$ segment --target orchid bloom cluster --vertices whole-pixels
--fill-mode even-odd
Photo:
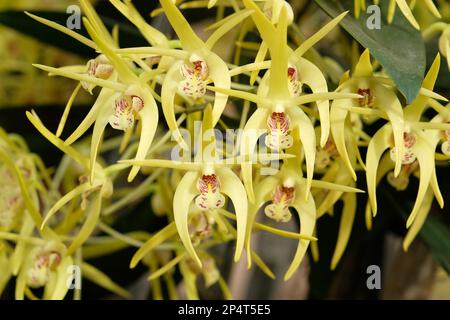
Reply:
[[[0,293],[12,276],[16,278],[16,298],[37,298],[34,289],[44,287],[43,299],[61,299],[69,292],[66,286],[67,266],[80,266],[82,276],[121,296],[129,293],[85,260],[130,247],[137,248],[129,266],[134,269],[140,262],[148,268],[153,299],[163,298],[163,284],[172,300],[181,297],[175,281],[175,269],[181,273],[185,297],[199,299],[198,278],[208,287],[218,284],[225,298],[232,298],[216,250],[229,242],[235,246],[234,261],[245,258],[248,268],[255,265],[272,279],[275,275],[252,247],[252,236],[260,230],[295,240],[299,243],[283,279],[291,279],[311,247],[313,258],[318,258],[316,225],[323,215],[332,215],[337,202],[343,202],[339,234],[330,268],[336,268],[349,240],[357,207],[357,194],[367,191],[366,223],[369,230],[377,210],[376,188],[383,177],[398,191],[406,189],[411,179],[419,179],[417,198],[406,225],[408,232],[403,244],[406,250],[422,227],[434,198],[443,206],[436,173],[436,161],[450,160],[450,105],[441,105],[448,100],[433,91],[440,66],[439,53],[428,71],[417,98],[408,105],[403,101],[395,84],[366,50],[360,53],[353,69],[340,74],[340,82],[331,87],[330,75],[311,53],[317,43],[334,30],[349,12],[344,12],[327,23],[311,36],[295,44],[288,35],[296,20],[289,2],[278,0],[159,1],[162,6],[151,15],[164,14],[178,37],[171,38],[148,23],[129,0],[109,0],[112,5],[140,31],[148,46],[121,48],[117,30],[108,30],[88,0],[79,0],[88,37],[28,12],[30,17],[69,36],[92,49],[97,55],[84,64],[57,68],[38,64],[34,66],[52,75],[76,80],[77,86],[63,111],[56,133],[49,130],[35,111],[26,113],[29,121],[64,157],[56,170],[47,169],[38,157],[30,153],[21,138],[0,131],[0,169],[5,180],[0,189],[0,270]],[[124,234],[113,229],[112,225],[130,206],[149,197],[148,216],[156,215],[167,220],[167,225],[153,234],[140,230]],[[180,10],[204,6],[228,13],[208,27],[210,37],[200,39]],[[66,127],[74,101],[82,89],[96,98],[87,115],[73,132],[67,132]],[[215,48],[233,30],[238,30],[234,61],[226,61]],[[443,30],[440,46],[443,56],[450,56],[450,29],[439,24],[430,31]],[[413,26],[417,24],[406,0],[391,1],[391,15],[397,5]],[[220,140],[229,128],[238,131],[231,144]],[[294,219],[299,223],[299,232],[284,231],[284,224]],[[373,137],[365,132],[365,125],[380,123]],[[437,17],[440,13],[431,0],[423,4]],[[367,187],[356,184],[358,174],[367,176]],[[355,0],[355,12],[366,6],[365,1]],[[247,34],[259,34],[260,41],[248,41]],[[244,54],[250,55],[250,63],[241,64]],[[238,114],[238,123],[231,126],[233,114]],[[426,118],[425,112],[432,109],[434,118]],[[74,298],[80,298],[81,293],[75,289]]]

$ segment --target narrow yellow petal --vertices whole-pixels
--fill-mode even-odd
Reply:
[[[223,298],[226,300],[232,300],[233,298],[233,297],[227,283],[225,279],[221,276],[218,281],[220,287],[223,295]]]
[[[376,97],[375,102],[375,106],[381,110],[385,111],[389,119],[392,128],[394,139],[394,144],[397,150],[396,155],[396,165],[394,170],[394,174],[396,177],[400,173],[401,167],[401,163],[404,153],[404,134],[405,128],[404,122],[403,109],[401,104],[396,95],[392,90],[388,89],[382,85],[377,83],[373,83],[372,87],[373,91],[373,95]]]
[[[312,185],[310,185],[314,188],[318,188],[337,191],[343,192],[354,193],[365,193],[365,191],[351,186],[343,185],[338,184],[330,182],[319,180],[312,180]]]
[[[297,127],[298,125],[300,139],[302,144],[305,155],[307,179],[305,196],[308,196],[311,186],[314,173],[314,167],[316,155],[316,137],[313,125],[307,115],[300,109],[294,108],[289,108],[288,113]]]
[[[150,276],[147,279],[151,281],[154,280],[160,277],[171,270],[173,268],[182,260],[184,259],[186,255],[184,254],[180,254],[170,261],[165,264],[164,265],[164,266],[157,270],[151,272]]]
[[[161,5],[164,13],[178,36],[183,46],[186,50],[191,51],[199,50],[205,47],[205,45],[202,40],[198,37],[192,29],[188,21],[184,17],[175,5],[172,0],[160,0]]]
[[[354,77],[371,77],[373,74],[373,70],[370,58],[370,53],[369,49],[366,49],[361,55],[358,62],[355,67],[353,74]]]
[[[65,69],[60,69],[38,64],[33,64],[33,66],[44,71],[49,72],[49,73],[76,80],[91,83],[105,88],[109,88],[116,91],[123,91],[127,88],[122,84],[108,80],[101,79],[90,76],[86,74],[81,74],[69,71]]]
[[[234,173],[231,169],[227,168],[223,168],[218,170],[218,175],[221,181],[221,185],[220,190],[231,199],[232,202],[235,209],[237,225],[237,230],[236,249],[234,259],[236,262],[240,259],[244,246],[245,237],[246,235],[248,208],[248,202],[247,198],[246,191],[241,181]]]
[[[369,144],[366,157],[366,175],[368,191],[373,216],[375,216],[377,212],[376,187],[377,181],[377,174],[379,162],[381,157],[385,150],[389,148],[389,141],[392,131],[390,125],[386,125],[379,129],[373,137]]]
[[[417,235],[420,231],[423,225],[424,224],[429,213],[433,202],[433,194],[429,188],[424,197],[422,204],[418,210],[416,218],[409,229],[403,241],[403,249],[405,252],[408,251],[409,247]]]
[[[73,159],[86,168],[89,168],[89,163],[86,158],[75,149],[67,145],[60,139],[55,136],[45,127],[37,116],[37,115],[27,111],[26,115],[28,119],[33,125],[45,138],[59,149],[68,155]]]
[[[81,83],[79,83],[74,90],[67,103],[62,116],[59,123],[55,136],[59,138],[61,135],[63,131],[70,111],[74,101],[81,87]]]
[[[441,14],[440,14],[439,10],[434,3],[433,0],[424,0],[425,3],[428,8],[434,16],[440,19],[441,18]]]
[[[208,65],[210,74],[209,75],[213,82],[216,88],[218,87],[226,89],[229,89],[231,85],[231,80],[228,68],[226,64],[220,57],[213,53],[209,53],[205,58],[207,65]],[[228,98],[227,94],[216,90],[213,108],[213,126],[215,126],[219,120],[226,106]]]
[[[138,263],[143,258],[150,252],[165,241],[176,235],[177,230],[174,222],[172,222],[152,236],[133,256],[130,263],[130,268],[134,268]]]
[[[254,153],[260,134],[261,129],[265,128],[267,119],[269,115],[269,110],[264,108],[258,108],[252,115],[249,119],[243,131],[241,139],[240,152],[241,156],[250,157]],[[241,166],[242,172],[242,177],[247,193],[250,202],[255,202],[255,195],[253,189],[252,168],[252,164],[249,162],[243,162]]]
[[[169,128],[172,132],[172,136],[183,149],[189,149],[181,134],[178,128],[175,115],[175,111],[174,102],[175,96],[178,90],[178,85],[182,79],[180,71],[183,61],[177,61],[168,71],[164,79],[161,90],[162,108],[164,115],[166,121]]]
[[[56,23],[52,21],[35,15],[25,11],[26,16],[27,15],[33,19],[47,26],[63,33],[73,38],[89,47],[90,47],[95,50],[97,49],[97,45],[91,40],[79,34],[74,31]]]
[[[288,49],[286,45],[287,39],[287,22],[286,7],[284,5],[280,15],[278,26],[274,35],[276,35],[276,41],[272,43],[267,42],[268,44],[272,61],[270,71],[270,76],[269,81],[270,85],[269,92],[269,97],[276,99],[281,99],[290,96],[288,85]]]
[[[412,211],[408,219],[406,225],[408,229],[414,221],[422,204],[422,203],[431,181],[435,165],[434,160],[434,150],[430,147],[430,143],[429,139],[424,139],[421,137],[417,137],[415,145],[413,147],[413,151],[417,157],[417,161],[419,162],[420,170],[419,187],[414,206]]]
[[[145,160],[120,160],[119,163],[128,164],[147,167],[164,168],[169,168],[181,170],[198,170],[202,168],[203,164],[200,162],[186,162],[170,160],[160,159],[147,159]]]
[[[163,46],[167,44],[168,40],[164,34],[146,22],[133,5],[131,1],[127,1],[126,4],[119,0],[110,0],[110,3],[114,5],[125,17],[139,29],[141,33],[149,43],[155,46]]]
[[[208,39],[205,44],[208,49],[211,50],[217,42],[218,41],[228,32],[248,17],[253,12],[250,10],[241,10],[241,11],[234,13],[230,19],[229,19],[218,28]]]
[[[69,286],[67,284],[68,274],[67,269],[74,265],[74,262],[71,256],[65,256],[62,260],[56,272],[55,279],[55,283],[51,295],[47,298],[50,300],[63,300],[69,290]]]
[[[212,86],[207,86],[207,89],[212,91],[221,93],[238,98],[239,98],[253,102],[259,105],[265,105],[266,103],[265,99],[256,95],[256,94],[251,93],[238,90],[223,88]]]
[[[343,254],[349,240],[355,216],[356,210],[356,194],[352,193],[346,193],[343,198],[344,205],[342,210],[342,214],[340,224],[338,237],[334,253],[332,259],[331,266],[331,270],[334,270],[339,262]]]
[[[261,258],[259,255],[257,255],[252,249],[251,254],[251,256],[256,265],[260,270],[270,278],[275,280],[276,278],[275,274],[272,271],[265,263]]]
[[[405,17],[411,24],[412,26],[418,30],[420,30],[420,27],[407,3],[406,0],[395,0],[398,6]]]
[[[173,200],[174,219],[178,232],[180,238],[191,258],[201,267],[202,263],[193,246],[190,235],[188,225],[188,219],[190,203],[199,193],[196,186],[199,175],[197,172],[187,172],[180,181],[176,189]]]
[[[113,101],[112,100],[110,104],[106,103],[102,108],[95,122],[91,140],[90,159],[90,166],[89,164],[90,172],[90,180],[91,184],[94,183],[95,178],[96,164],[98,153],[105,129],[108,124],[110,116],[114,114],[115,111],[113,105]]]
[[[115,69],[118,73],[121,79],[125,82],[129,84],[137,83],[139,78],[130,68],[125,61],[118,56],[114,51],[114,47],[107,43],[106,43],[104,38],[100,37],[91,24],[87,19],[83,19],[84,24],[88,32],[92,38],[98,46],[100,50],[109,60],[113,65]]]
[[[65,205],[70,201],[76,197],[90,190],[94,190],[100,186],[98,185],[92,185],[89,183],[85,183],[76,187],[59,199],[48,212],[43,221],[40,227],[42,229],[47,223],[51,217],[55,214]]]
[[[308,103],[322,100],[341,99],[358,99],[363,97],[359,95],[352,93],[329,92],[320,92],[322,93],[318,93],[306,94],[299,97],[295,98],[292,99],[292,104],[297,105],[307,104]]]
[[[314,93],[328,92],[327,82],[325,78],[319,68],[309,61],[301,57],[294,59],[298,61],[295,65],[300,72],[298,73],[300,82],[306,84],[312,91]],[[317,107],[319,112],[321,128],[321,133],[320,144],[322,147],[327,143],[329,137],[330,127],[329,100],[325,100],[323,101],[317,101]]]
[[[100,216],[101,211],[101,207],[102,201],[101,192],[98,192],[93,199],[89,209],[87,213],[87,217],[85,222],[81,228],[77,236],[73,240],[68,249],[66,254],[69,255],[73,254],[89,237],[94,230]]]
[[[79,2],[84,13],[87,17],[89,19],[90,25],[92,25],[95,29],[96,33],[98,33],[100,37],[106,41],[110,45],[114,45],[114,41],[100,18],[92,5],[89,0],[80,0]],[[94,39],[92,40],[98,44],[98,42]],[[84,17],[83,20],[85,19]]]
[[[262,42],[258,49],[254,62],[256,64],[262,63],[266,57],[268,51],[268,47],[266,43],[264,42]],[[249,84],[252,85],[254,85],[257,79],[259,72],[259,70],[255,70],[251,72]]]
[[[442,194],[440,190],[439,185],[437,180],[436,169],[434,169],[430,184],[437,201],[441,209],[445,208],[444,207],[444,200]]]
[[[301,226],[300,231],[303,234],[310,235],[312,236],[314,231],[316,219],[316,210],[314,200],[312,196],[309,196],[307,201],[303,200],[307,197],[303,194],[299,194],[294,203],[293,206],[296,210],[299,216]],[[310,242],[309,240],[300,240],[298,244],[296,252],[293,260],[284,276],[285,281],[290,279],[297,270],[301,263],[308,247]]]
[[[310,49],[323,38],[341,22],[348,13],[348,11],[346,11],[341,14],[328,23],[313,35],[306,40],[296,49],[294,54],[297,56],[301,56]]]
[[[105,104],[111,104],[112,106],[113,101],[111,96],[114,95],[114,91],[110,89],[103,88],[100,93],[91,109],[90,110],[81,123],[70,136],[66,139],[65,144],[70,145],[79,139],[91,126],[97,118],[99,113],[103,109]],[[113,97],[115,98],[119,95],[117,95]]]
[[[139,143],[138,148],[135,159],[137,161],[145,159],[148,152],[153,141],[156,131],[158,123],[158,109],[155,101],[149,90],[143,90],[144,98],[144,107],[139,113],[141,124],[141,130]],[[128,177],[129,182],[133,181],[138,172],[140,168],[139,166],[133,166],[133,167]]]
[[[177,49],[171,49],[155,47],[134,47],[130,48],[126,48],[116,49],[113,51],[120,55],[140,55],[144,56],[153,55],[158,55],[172,57],[181,60],[183,60],[189,57],[189,53],[185,51]]]
[[[348,113],[346,109],[339,107],[342,106],[352,106],[352,101],[346,100],[334,100],[331,106],[331,115],[330,117],[331,131],[336,148],[347,169],[351,175],[353,180],[356,180],[356,173],[350,160],[346,144],[346,129],[347,117]]]
[[[85,278],[105,289],[116,294],[121,297],[126,298],[130,298],[130,293],[124,288],[123,288],[114,282],[112,280],[109,276],[105,274],[101,271],[93,266],[85,262],[83,262],[81,266],[82,273]]]

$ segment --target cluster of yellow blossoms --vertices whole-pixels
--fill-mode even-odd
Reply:
[[[80,81],[65,109],[56,133],[49,131],[35,112],[26,112],[31,124],[50,142],[66,155],[55,171],[47,169],[39,158],[29,153],[21,138],[0,132],[0,169],[5,180],[0,189],[0,269],[9,271],[0,275],[0,293],[12,275],[16,277],[16,298],[36,298],[33,288],[45,287],[43,298],[56,299],[64,297],[68,291],[67,267],[79,265],[83,276],[122,296],[128,293],[84,260],[110,253],[129,246],[138,248],[130,263],[132,269],[141,262],[149,267],[154,298],[162,298],[161,281],[165,281],[170,298],[178,298],[173,270],[180,270],[188,298],[199,298],[197,279],[202,276],[207,286],[218,284],[227,299],[230,291],[216,264],[212,248],[231,242],[235,243],[235,262],[245,256],[249,268],[254,264],[273,279],[275,275],[252,248],[251,239],[255,232],[263,231],[298,240],[298,247],[283,279],[289,279],[299,267],[310,245],[315,257],[317,253],[316,221],[325,214],[332,214],[336,202],[343,201],[340,228],[331,267],[336,268],[349,239],[357,207],[357,194],[365,191],[356,188],[357,171],[366,175],[368,197],[365,221],[369,230],[377,210],[376,188],[383,177],[398,190],[405,190],[412,175],[420,180],[417,198],[406,225],[409,230],[404,242],[405,251],[424,224],[434,196],[443,207],[434,162],[450,159],[450,108],[438,102],[448,100],[433,91],[440,67],[439,54],[429,69],[416,99],[406,106],[393,82],[365,50],[352,70],[343,74],[336,90],[330,92],[327,73],[305,56],[318,42],[338,26],[349,12],[342,13],[295,47],[288,40],[288,30],[295,19],[291,6],[284,0],[236,0],[184,1],[160,0],[161,8],[155,12],[166,16],[178,39],[172,39],[146,22],[130,0],[110,0],[111,4],[135,26],[150,45],[144,47],[120,48],[117,30],[109,32],[88,0],[79,0],[84,14],[83,23],[91,38],[29,13],[33,19],[65,33],[94,50],[99,55],[85,64],[58,68],[41,65],[34,66],[51,74]],[[139,231],[123,234],[110,227],[126,207],[150,195],[152,200],[148,212],[167,217],[167,225],[155,234]],[[212,34],[204,41],[195,33],[179,9],[204,7],[226,9],[229,14],[208,27]],[[96,95],[96,100],[86,117],[66,139],[61,139],[73,103],[80,88]],[[235,63],[224,61],[214,48],[229,31],[238,28]],[[440,50],[450,59],[450,28],[438,22],[425,30],[424,37],[441,32]],[[391,1],[391,14],[397,5],[412,24],[417,24],[406,1]],[[293,212],[299,216],[299,233],[284,231],[281,224],[289,221]],[[243,48],[254,48],[253,63],[239,64]],[[372,137],[364,131],[364,126],[377,120],[383,123]],[[235,128],[230,128],[224,118],[238,111],[240,124]],[[277,227],[257,222],[257,216],[264,213]],[[124,134],[111,138],[104,138],[108,126]],[[246,36],[256,30],[262,41],[248,43]],[[239,133],[226,141],[220,140],[229,129]],[[436,115],[429,121],[423,114],[431,107]],[[425,1],[432,13],[440,15],[432,1]],[[357,11],[366,6],[365,1],[354,0]],[[92,135],[81,139],[92,127]],[[81,294],[75,289],[75,299]]]

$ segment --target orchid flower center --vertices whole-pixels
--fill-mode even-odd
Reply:
[[[298,79],[298,75],[297,68],[293,66],[289,66],[288,69],[288,76],[289,84],[288,82],[289,90],[291,96],[299,96],[302,92],[302,84]]]
[[[413,174],[419,167],[419,165],[417,161],[403,166],[399,174],[396,178],[393,171],[391,172],[387,175],[387,179],[388,183],[398,191],[405,191],[409,184],[409,179],[412,173]]]
[[[197,185],[200,194],[195,200],[197,207],[203,210],[215,209],[223,207],[225,200],[224,196],[220,192],[220,181],[217,175],[213,173],[208,175],[202,175],[199,179]]]
[[[215,221],[213,217],[209,215],[205,212],[199,212],[191,217],[189,225],[189,232],[192,240],[194,244],[199,244],[203,240],[209,238],[212,234]]]
[[[124,131],[129,129],[133,126],[135,118],[134,114],[142,110],[144,103],[143,99],[138,96],[134,95],[123,95],[115,101],[114,109],[115,113],[109,117],[109,121],[110,125],[115,129]]]
[[[316,154],[316,158],[315,165],[317,169],[324,169],[329,165],[331,161],[334,156],[338,155],[338,153],[334,142],[330,137],[327,142],[323,148],[319,147],[317,147]]]
[[[99,55],[96,59],[92,59],[88,61],[87,66],[87,75],[106,80],[113,74],[114,68],[110,61],[103,55]],[[90,83],[85,82],[81,82],[82,87],[86,90],[91,93],[95,85]]]
[[[370,88],[359,88],[357,92],[360,95],[364,97],[359,99],[358,98],[358,102],[360,107],[364,107],[373,108],[374,106],[374,97],[372,93]]]
[[[443,134],[443,142],[441,146],[441,149],[442,153],[446,155],[446,156],[450,156],[450,130],[445,130]]]
[[[28,271],[27,278],[27,284],[31,287],[39,287],[44,286],[47,282],[51,271],[55,271],[60,264],[62,257],[60,252],[54,251],[40,251],[34,256],[32,266]]]
[[[293,137],[289,134],[290,126],[290,120],[288,115],[284,112],[272,112],[267,121],[267,125],[269,129],[269,133],[266,138],[265,142],[268,147],[273,150],[277,150],[290,148],[293,143]]]
[[[293,202],[295,198],[295,187],[288,187],[281,185],[277,186],[277,187],[272,195],[272,204],[266,206],[265,211],[266,216],[278,222],[288,222],[291,218],[291,214],[289,210],[289,207]]]
[[[405,151],[403,156],[402,163],[404,165],[412,164],[417,158],[417,157],[413,151],[413,148],[416,142],[416,135],[413,133],[404,132],[404,143]],[[395,161],[396,157],[396,147],[393,147],[390,152],[390,156],[393,161]]]
[[[206,63],[202,58],[197,55],[193,54],[190,58],[188,63],[183,64],[180,71],[184,79],[180,82],[179,86],[179,90],[189,97],[196,99],[200,98],[206,94],[207,81],[209,74],[209,69]]]

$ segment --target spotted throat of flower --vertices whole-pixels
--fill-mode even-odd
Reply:
[[[335,144],[331,137],[329,138],[323,148],[319,146],[317,148],[316,152],[316,156],[315,167],[318,169],[324,169],[329,165],[333,158],[334,157],[338,155],[338,152]]]
[[[211,237],[213,230],[213,226],[215,225],[215,221],[212,215],[210,215],[205,211],[201,211],[191,216],[189,224],[189,232],[194,245],[198,244],[202,241]]]
[[[289,134],[290,128],[290,118],[286,113],[282,111],[283,112],[272,112],[269,116],[267,120],[267,124],[269,132],[265,140],[266,146],[273,150],[287,149],[291,147],[293,143],[293,137]]]
[[[413,148],[416,142],[416,136],[414,133],[410,132],[405,132],[403,136],[404,136],[404,143],[405,151],[402,160],[402,165],[406,165],[411,164],[417,159],[417,157],[413,151]],[[390,155],[391,159],[395,162],[396,160],[396,147],[392,147],[390,151]]]
[[[396,178],[393,171],[392,171],[388,173],[387,178],[388,183],[398,191],[404,191],[408,187],[410,179],[410,176],[419,169],[419,165],[418,161],[414,161],[413,163],[409,164],[403,165],[399,175]]]
[[[364,107],[373,108],[374,106],[374,99],[375,99],[372,93],[370,88],[358,88],[357,93],[362,96],[364,97],[359,99],[358,98],[358,102],[360,107]]]
[[[272,204],[267,205],[264,211],[266,216],[278,222],[286,222],[290,221],[292,215],[289,210],[289,206],[292,204],[295,199],[295,188],[290,186],[280,185],[276,187],[276,188],[272,195]]]
[[[97,58],[89,60],[87,64],[87,75],[95,77],[100,79],[107,80],[112,74],[114,70],[114,67],[106,56],[102,54],[97,57]],[[95,88],[96,84],[89,83],[82,81],[81,84],[83,88],[87,91],[92,94],[92,90]]]
[[[203,210],[217,209],[223,207],[225,202],[225,198],[220,192],[220,180],[218,176],[213,173],[208,174],[203,174],[198,180],[197,187],[200,193],[195,200],[197,207]]]
[[[116,99],[114,108],[115,112],[114,114],[110,116],[109,121],[110,125],[115,129],[125,131],[129,129],[133,126],[135,118],[135,114],[142,110],[144,106],[144,102],[142,98],[136,95],[123,95],[117,99]]]
[[[62,259],[62,255],[60,251],[54,250],[41,249],[34,255],[31,267],[28,271],[27,276],[27,284],[31,287],[35,288],[45,286],[48,280],[50,272],[55,271],[60,264]]]
[[[209,69],[206,62],[200,56],[196,54],[192,54],[189,59],[189,63],[185,63],[181,65],[180,72],[184,79],[179,84],[179,91],[184,93],[187,96],[196,100],[204,96],[206,93],[207,80],[209,75]]]
[[[288,67],[288,83],[289,91],[291,95],[297,97],[301,95],[302,91],[302,84],[299,80],[297,68],[292,65]]]

